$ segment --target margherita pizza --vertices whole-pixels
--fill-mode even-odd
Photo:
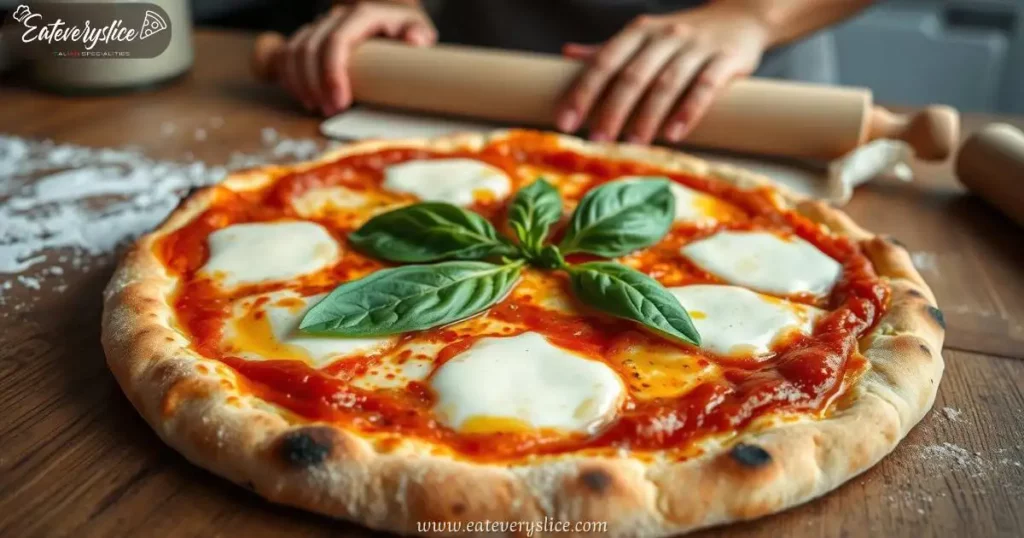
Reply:
[[[757,175],[657,148],[595,143],[525,130],[420,141],[359,143],[343,147],[312,163],[242,172],[188,197],[160,228],[138,240],[106,289],[103,340],[110,367],[132,403],[164,440],[197,464],[278,502],[400,533],[424,533],[424,521],[604,521],[613,536],[659,536],[770,514],[824,494],[877,462],[895,446],[931,407],[943,369],[941,312],[902,246],[864,231],[838,210],[793,194]]]

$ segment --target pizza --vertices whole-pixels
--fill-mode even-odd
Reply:
[[[276,502],[408,535],[485,531],[472,522],[509,522],[491,533],[524,534],[514,522],[603,522],[600,530],[615,536],[661,536],[770,514],[818,497],[867,469],[891,451],[932,406],[942,371],[943,318],[932,294],[897,241],[868,233],[835,208],[804,198],[755,174],[664,149],[625,144],[591,144],[575,138],[529,130],[424,140],[362,142],[335,149],[314,162],[239,172],[186,198],[164,223],[130,248],[106,289],[102,339],[110,367],[130,401],[164,441],[197,464]],[[544,535],[575,528],[549,525],[529,531]]]

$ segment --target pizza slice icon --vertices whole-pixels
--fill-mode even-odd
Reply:
[[[158,14],[152,11],[147,10],[145,13],[144,20],[140,32],[140,39],[143,40],[168,28],[166,21]]]

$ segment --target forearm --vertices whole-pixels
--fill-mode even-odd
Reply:
[[[850,17],[872,3],[872,0],[714,0],[713,6],[731,8],[756,18],[766,29],[770,46],[786,43]]]

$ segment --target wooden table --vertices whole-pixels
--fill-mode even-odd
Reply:
[[[918,180],[911,184],[883,182],[862,187],[848,208],[853,217],[875,231],[894,234],[916,255],[947,316],[948,328],[945,350],[946,370],[935,407],[889,458],[828,496],[779,515],[705,534],[769,537],[860,536],[1024,536],[1024,277],[1024,250],[1020,246],[1020,229],[979,201],[964,195],[946,166],[917,167]],[[370,534],[360,527],[268,504],[254,495],[192,465],[162,443],[135,412],[108,371],[99,343],[100,293],[116,262],[113,255],[98,259],[87,271],[65,268],[63,293],[12,286],[8,302],[30,303],[32,308],[0,312],[0,536],[327,536],[339,531],[352,535]],[[258,148],[261,128],[270,126],[293,138],[316,136],[318,120],[304,115],[277,91],[251,82],[246,71],[251,35],[199,32],[196,67],[184,81],[158,91],[110,98],[67,99],[18,88],[0,88],[0,132],[92,146],[138,145],[153,156],[179,159],[189,151],[200,159],[223,162],[231,151]],[[211,115],[223,118],[224,126],[201,143],[189,135],[166,137],[155,131],[163,121],[202,126]],[[968,132],[996,118],[966,116]]]

